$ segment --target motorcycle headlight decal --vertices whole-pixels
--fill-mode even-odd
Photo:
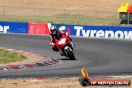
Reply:
[[[66,42],[66,38],[61,39],[58,43],[59,44],[64,44]]]

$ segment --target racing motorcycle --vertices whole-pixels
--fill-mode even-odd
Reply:
[[[70,40],[68,36],[64,35],[59,35],[56,39],[55,41],[56,47],[51,47],[53,48],[57,48],[61,55],[62,56],[68,57],[73,60],[75,60],[74,46],[72,42]]]

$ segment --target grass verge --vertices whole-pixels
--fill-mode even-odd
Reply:
[[[0,48],[0,64],[4,64],[14,62],[22,61],[26,59],[28,58],[18,53],[9,51],[5,49]]]
[[[7,21],[22,22],[27,22],[42,23],[50,23],[48,22],[55,23],[70,24],[82,24],[86,25],[84,24],[95,25],[119,25],[120,21],[121,20],[117,17],[116,16],[102,17],[86,16],[82,16],[76,15],[78,16],[74,15],[66,16],[62,15],[50,16],[19,16],[12,15],[8,16],[0,16],[0,21]]]

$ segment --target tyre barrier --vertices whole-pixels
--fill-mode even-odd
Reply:
[[[26,64],[28,63],[24,64],[22,64],[10,65],[0,66],[0,72],[3,71],[15,70],[26,69],[30,69],[38,67],[51,65],[59,63],[59,61],[55,59],[48,59],[44,60],[42,62],[30,63]]]

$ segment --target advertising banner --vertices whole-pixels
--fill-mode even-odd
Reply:
[[[28,23],[20,22],[0,22],[0,33],[27,33],[28,31]]]
[[[28,28],[28,34],[31,34],[40,35],[38,34],[42,35],[40,34],[48,35],[49,33],[48,25],[46,24],[41,24],[33,23],[29,23]]]
[[[83,25],[76,25],[60,24],[52,24],[50,25],[55,25],[58,29],[63,31],[65,32],[69,32],[70,35],[78,37],[83,37],[98,38],[110,38],[125,39],[132,39],[132,26],[99,26]]]

